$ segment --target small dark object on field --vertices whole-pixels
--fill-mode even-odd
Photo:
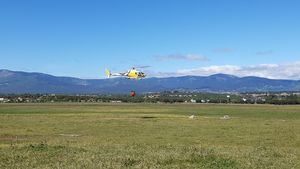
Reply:
[[[143,116],[140,118],[145,119],[151,119],[156,118],[158,117],[150,116]]]

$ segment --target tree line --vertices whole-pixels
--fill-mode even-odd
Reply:
[[[180,92],[173,92],[148,93],[136,95],[135,97],[125,94],[109,94],[87,95],[74,95],[52,94],[22,94],[18,95],[14,94],[8,95],[0,95],[0,102],[5,103],[40,103],[63,102],[88,102],[92,103],[103,102],[111,102],[134,103],[198,103],[225,103],[248,104],[275,104],[279,105],[294,104],[300,104],[300,96],[292,93],[288,94],[274,93],[241,93],[232,94],[204,93]]]

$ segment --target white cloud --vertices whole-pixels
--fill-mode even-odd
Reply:
[[[221,73],[233,75],[241,77],[248,76],[253,76],[264,77],[274,79],[294,79],[299,80],[300,78],[300,61],[292,63],[274,64],[263,64],[246,66],[228,65],[214,66],[202,67],[194,69],[185,69],[179,70],[175,72],[159,73],[157,75],[162,77],[163,76],[180,76],[189,75],[202,76],[206,76],[214,74]]]
[[[160,56],[155,56],[158,60],[162,61],[177,60],[195,61],[206,61],[210,60],[205,56],[196,54],[188,54],[184,55],[180,54],[170,54],[172,55]]]

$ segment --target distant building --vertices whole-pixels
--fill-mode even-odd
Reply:
[[[189,101],[192,103],[196,103],[196,100],[192,99]]]
[[[279,95],[283,96],[289,96],[291,94],[284,92]]]
[[[159,98],[161,96],[159,94],[156,94],[152,95],[148,95],[148,98]]]
[[[118,100],[114,101],[116,100],[109,101],[112,103],[122,103],[122,101]]]

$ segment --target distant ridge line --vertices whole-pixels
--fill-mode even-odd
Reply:
[[[18,71],[12,71],[5,69],[0,69],[0,93],[5,94],[15,94],[30,93],[28,94],[43,93],[70,94],[91,94],[114,93],[127,93],[132,90],[139,92],[156,92],[177,90],[182,91],[207,92],[267,92],[290,91],[300,91],[300,80],[289,80],[271,79],[260,77],[250,76],[240,77],[221,73],[208,76],[190,76],[168,77],[154,77],[136,81],[121,78],[103,79],[84,79],[72,77],[59,76],[55,76],[43,73]]]

